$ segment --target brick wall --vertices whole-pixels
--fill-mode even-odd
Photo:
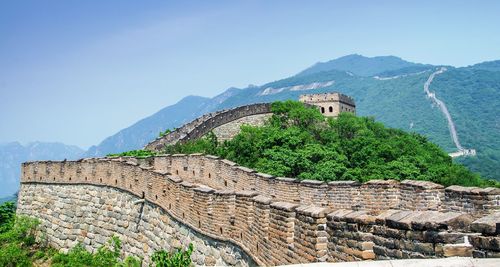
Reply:
[[[498,256],[500,240],[498,226],[500,219],[497,189],[470,189],[446,188],[432,183],[419,181],[372,181],[362,184],[355,182],[339,182],[301,181],[291,178],[278,178],[256,172],[216,157],[197,155],[168,155],[147,159],[124,158],[106,159],[87,159],[74,162],[32,162],[23,164],[18,213],[44,218],[46,230],[51,228],[55,214],[45,207],[72,202],[75,210],[83,208],[89,203],[73,200],[84,197],[98,203],[113,189],[120,194],[112,198],[122,201],[124,205],[133,200],[144,199],[148,205],[159,208],[173,220],[177,221],[206,238],[229,242],[259,265],[273,265],[308,262],[419,257],[440,257],[458,255],[472,255],[483,257]],[[55,230],[51,237],[57,248],[67,248],[82,238],[82,231],[66,236],[66,229]],[[77,223],[72,216],[61,217],[57,215],[58,224]],[[122,231],[129,230],[132,224],[129,217],[119,217],[120,224],[129,224]],[[130,253],[147,258],[150,252],[130,249]],[[153,219],[160,214],[149,209],[143,218]],[[97,219],[90,223],[95,231],[103,226]],[[152,234],[140,240],[157,240]],[[226,256],[225,264],[237,263]],[[59,198],[48,198],[52,194]],[[132,232],[131,239],[137,238]],[[95,192],[89,197],[87,192]],[[113,202],[107,204],[113,208]]]
[[[200,138],[215,129],[221,138],[225,139],[234,134],[235,130],[233,126],[237,126],[246,123],[254,123],[258,125],[261,125],[265,119],[269,117],[271,113],[271,103],[258,103],[215,112],[206,114],[162,137],[160,137],[146,145],[144,149],[155,151],[160,151],[167,145],[172,145],[178,142],[182,143],[190,140],[194,140]],[[219,128],[224,125],[228,125],[227,127]],[[236,123],[229,124],[236,121]]]
[[[216,157],[197,154],[189,155],[178,154],[156,157],[149,163],[151,167],[169,170],[172,174],[192,183],[202,184],[215,189],[252,190],[276,200],[298,203],[325,206],[336,209],[344,208],[353,209],[387,210],[387,209],[420,210],[456,211],[471,213],[475,218],[500,210],[500,189],[452,186],[446,188],[433,182],[405,180],[400,182],[395,180],[372,180],[363,184],[353,181],[336,181],[327,183],[320,181],[281,177],[274,177],[270,175],[258,173],[254,170],[239,166],[233,162]]]

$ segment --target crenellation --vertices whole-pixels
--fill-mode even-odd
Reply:
[[[172,173],[171,172],[172,161],[170,155],[160,155],[162,156],[158,156],[154,157],[154,161],[153,166],[155,170],[163,171],[168,173]]]
[[[298,188],[300,180],[293,178],[280,177],[276,177],[273,181],[272,187],[274,190],[274,198],[282,200],[289,202],[300,203],[300,193]]]
[[[328,185],[324,182],[316,180],[302,180],[300,183],[300,187],[298,187],[300,198],[300,203],[306,204],[308,205],[327,206],[328,203],[327,194]]]
[[[46,235],[47,239],[53,247],[65,250],[81,241],[87,249],[95,252],[97,247],[105,243],[113,234],[118,236],[122,241],[123,249],[127,255],[145,255],[145,265],[150,264],[150,256],[156,249],[171,249],[183,247],[189,243],[194,243],[196,257],[192,259],[196,264],[200,264],[199,259],[211,258],[215,260],[218,266],[239,265],[245,266],[252,265],[253,261],[234,245],[223,241],[218,241],[192,230],[184,224],[152,204],[146,203],[141,211],[149,216],[141,216],[140,209],[134,204],[139,198],[132,196],[127,196],[118,190],[106,187],[97,187],[90,185],[54,185],[50,190],[46,185],[36,184],[24,184],[23,189],[23,195],[20,199],[20,213],[35,216],[45,202],[50,201],[56,203],[52,208],[53,212],[40,214],[39,218],[46,229]],[[85,200],[81,197],[83,192],[100,197],[100,201]],[[85,207],[85,217],[80,217],[82,213],[73,207]],[[66,195],[75,195],[66,202],[62,202]],[[75,216],[69,216],[72,211]],[[221,253],[225,253],[223,258]]]
[[[188,238],[173,240],[180,231],[194,231],[202,235],[199,240],[217,240],[232,243],[231,252],[240,249],[240,261],[244,258],[260,265],[272,265],[313,262],[402,258],[415,257],[441,257],[467,255],[489,257],[498,256],[498,227],[500,220],[498,204],[492,201],[499,197],[499,190],[491,188],[486,189],[454,187],[444,188],[431,182],[415,181],[376,180],[365,183],[349,181],[324,182],[277,177],[261,173],[215,157],[199,155],[167,155],[145,159],[123,157],[111,159],[88,159],[77,161],[23,163],[22,182],[18,205],[19,213],[37,216],[42,220],[50,242],[57,249],[67,249],[81,240],[89,250],[94,250],[114,233],[124,238],[125,252],[148,258],[155,249],[186,246]],[[195,262],[199,264],[218,255],[218,264],[229,265],[238,263],[224,249],[216,254],[196,253]],[[76,221],[79,226],[73,230]]]
[[[400,183],[401,197],[400,209],[423,210],[441,210],[442,201],[444,194],[444,187],[440,185],[431,182],[423,181],[405,180]]]
[[[214,220],[211,228],[210,229],[214,235],[217,235],[226,238],[230,238],[232,235],[232,230],[233,230],[231,226],[234,222],[235,206],[235,198],[236,196],[233,190],[217,190],[214,192],[213,207],[213,214]]]
[[[215,187],[221,189],[235,189],[236,184],[238,180],[237,171],[237,169],[233,166],[238,166],[231,162],[220,160],[219,161],[218,168],[216,172],[218,175],[219,179],[214,180],[218,183]]]
[[[276,183],[276,177],[275,177],[271,175],[257,172],[254,177],[256,178],[255,181],[255,188],[257,192],[259,192],[264,195],[269,196],[272,198],[276,197],[276,193],[277,189],[275,185]]]
[[[328,201],[328,206],[333,209],[356,209],[360,207],[361,200],[360,197],[360,189],[361,183],[354,181],[333,181],[328,183],[328,187],[326,197]]]
[[[232,236],[242,244],[249,244],[255,242],[255,241],[251,232],[251,228],[255,220],[253,211],[254,209],[253,197],[259,195],[253,191],[236,191],[235,206],[235,220],[233,232],[234,236]],[[250,249],[253,246],[249,246]]]
[[[203,184],[204,178],[204,158],[203,154],[192,154],[190,155],[189,155],[187,164],[188,168],[188,176],[190,181],[197,184]]]
[[[293,249],[295,253],[295,257],[296,261],[301,263],[316,262],[325,262],[328,258],[327,252],[328,246],[328,235],[326,229],[326,221],[327,223],[326,215],[328,211],[328,208],[309,206],[299,206],[296,210],[296,215],[294,239],[294,244]]]
[[[400,198],[399,195],[399,182],[395,180],[371,180],[367,182],[362,184],[360,188],[360,198],[363,200],[360,204],[362,208],[376,210],[384,210],[398,207]]]
[[[446,210],[455,211],[464,211],[472,214],[476,217],[479,217],[488,213],[492,210],[499,210],[500,208],[499,201],[500,189],[496,188],[485,188],[485,189],[474,187],[452,186],[445,188],[445,195],[444,199]]]
[[[332,93],[314,94],[307,94],[299,96],[299,101],[305,104],[314,106],[318,107],[319,111],[325,116],[330,117],[337,117],[341,112],[345,112],[356,113],[356,108],[355,104],[354,99],[346,95],[336,92],[330,92]]]
[[[193,225],[200,229],[207,231],[210,227],[214,220],[213,215],[212,206],[213,208],[213,195],[214,189],[198,187],[194,189],[194,197],[197,201],[193,203],[191,212],[192,216],[190,220],[191,225]]]
[[[177,143],[182,143],[200,138],[213,130],[221,140],[225,140],[234,136],[239,131],[239,126],[246,123],[263,124],[266,119],[271,115],[271,103],[256,103],[258,104],[253,104],[215,112],[204,115],[188,123],[168,134],[162,137],[159,137],[145,146],[145,149],[155,151],[160,151],[167,145],[171,145]]]
[[[233,169],[232,167],[233,171],[232,182],[234,183],[232,188],[236,190],[254,190],[255,186],[254,179],[252,179],[253,175],[256,172],[253,170],[245,167],[239,166],[234,166]]]
[[[269,225],[269,232],[268,230],[269,241],[273,246],[283,248],[280,250],[272,250],[268,252],[270,254],[273,265],[284,265],[293,261],[294,263],[293,254],[288,252],[293,249],[294,244],[295,220],[295,214],[296,216],[295,208],[299,205],[285,202],[275,202],[270,204]]]

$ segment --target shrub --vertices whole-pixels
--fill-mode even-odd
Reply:
[[[157,155],[157,153],[152,151],[144,150],[131,150],[133,151],[129,151],[116,154],[108,154],[107,157],[122,157],[127,156],[141,158],[151,157]]]
[[[389,128],[369,117],[358,117],[350,113],[341,113],[337,119],[325,118],[315,107],[308,107],[296,101],[286,101],[272,103],[273,115],[263,128],[243,125],[239,134],[231,140],[219,144],[210,136],[185,143],[166,147],[165,151],[169,153],[200,153],[213,154],[233,161],[241,165],[276,176],[295,177],[302,179],[313,179],[326,181],[343,180],[354,180],[362,182],[374,179],[391,179],[402,180],[406,179],[430,181],[444,185],[485,186],[500,186],[500,183],[483,179],[477,174],[473,173],[460,164],[453,163],[450,157],[438,146],[428,141],[425,137],[415,133],[407,133],[401,130]]]
[[[38,220],[24,216],[15,216],[15,207],[13,203],[6,202],[0,206],[0,214],[1,218],[0,227],[0,266],[31,266],[32,262],[31,258],[33,255],[32,247],[35,243],[35,237],[36,229],[39,224]]]
[[[14,202],[5,202],[0,205],[0,233],[2,233],[9,230],[12,226],[13,220],[14,222],[15,210],[16,210]]]
[[[122,262],[119,257],[122,248],[120,238],[114,236],[109,239],[107,243],[99,248],[95,254],[88,251],[84,248],[82,244],[78,244],[67,253],[57,253],[52,259],[52,266],[59,267],[74,267],[72,266],[81,267],[87,266],[94,267],[136,267],[141,266],[141,261],[135,257],[129,256]]]
[[[154,266],[159,267],[186,267],[190,266],[191,262],[191,255],[193,251],[193,246],[191,243],[186,250],[178,249],[176,252],[172,253],[165,251],[166,250],[157,251],[153,254],[152,259]]]
[[[19,266],[31,266],[32,262],[28,254],[28,250],[23,247],[20,243],[15,242],[13,243],[8,243],[2,246],[0,250],[0,266],[10,267]]]
[[[166,131],[162,131],[159,133],[159,137],[162,137],[167,135],[171,133],[172,131],[169,129],[164,130]]]

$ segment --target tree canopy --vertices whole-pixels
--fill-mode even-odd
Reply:
[[[424,136],[414,133],[407,133],[401,130],[389,128],[369,117],[358,117],[350,113],[341,113],[338,118],[326,118],[315,108],[307,107],[297,101],[287,101],[272,103],[272,110],[274,114],[264,126],[258,127],[243,125],[240,133],[231,140],[219,143],[213,132],[201,139],[182,144],[165,147],[165,153],[202,153],[213,154],[233,161],[244,166],[277,176],[327,181],[344,180],[354,180],[362,182],[374,179],[388,179],[403,180],[407,179],[432,181],[443,185],[486,186],[499,186],[496,182],[483,179],[460,164],[453,163],[451,158],[441,148],[427,140]]]

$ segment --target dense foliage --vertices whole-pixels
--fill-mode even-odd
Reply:
[[[191,243],[186,250],[179,249],[173,253],[163,250],[155,252],[152,257],[152,261],[154,262],[156,267],[181,267],[190,266],[191,262],[191,255],[193,251],[193,246]]]
[[[96,253],[91,253],[84,248],[82,244],[78,244],[67,253],[57,253],[52,258],[52,266],[57,267],[141,267],[141,260],[131,256],[129,256],[122,262],[120,258],[121,247],[121,242],[119,238],[114,236],[109,239],[107,244],[100,247]]]
[[[35,253],[35,233],[36,229],[39,224],[38,220],[23,216],[15,216],[15,207],[13,202],[4,202],[0,207],[0,266],[31,266],[33,259],[41,257],[41,253]]]
[[[161,131],[160,130],[159,137],[163,137],[171,133],[172,131],[169,129],[164,130],[166,131]]]
[[[450,70],[437,77],[440,77],[433,82],[433,87],[439,97],[445,100],[448,108],[454,119],[459,137],[463,146],[467,148],[473,148],[477,150],[477,157],[458,158],[455,160],[467,166],[473,171],[480,172],[483,177],[489,177],[500,180],[500,138],[498,138],[500,131],[500,116],[498,115],[500,110],[500,71],[494,72],[479,70],[464,69]],[[500,65],[499,60],[496,65]],[[458,90],[462,94],[457,94]]]
[[[256,170],[278,176],[294,177],[327,181],[340,180],[356,180],[362,182],[374,179],[393,179],[400,180],[409,179],[430,181],[445,185],[486,186],[496,186],[495,182],[485,180],[458,164],[454,164],[451,159],[443,150],[417,133],[407,133],[398,129],[387,128],[381,123],[375,122],[373,118],[357,117],[349,113],[343,113],[336,119],[326,119],[314,108],[308,108],[297,101],[273,102],[272,109],[274,114],[266,125],[262,127],[242,126],[239,134],[232,140],[219,144],[214,135],[181,145],[167,146],[165,152],[170,153],[192,153],[197,152],[215,154]]]
[[[88,156],[103,155],[107,153],[137,149],[144,146],[147,142],[155,138],[158,131],[179,126],[207,112],[231,108],[248,104],[279,101],[290,99],[297,100],[300,94],[330,92],[337,91],[353,97],[356,102],[358,116],[375,116],[376,120],[390,127],[418,133],[423,135],[449,153],[456,151],[449,132],[446,119],[437,106],[433,105],[425,95],[422,86],[437,66],[412,64],[393,57],[366,58],[359,56],[349,56],[322,64],[318,64],[300,74],[259,86],[250,86],[242,90],[231,89],[218,96],[211,99],[189,96],[176,104],[168,107],[107,139],[98,146],[90,149]],[[470,170],[480,173],[482,177],[500,180],[500,139],[496,137],[500,131],[500,116],[498,116],[500,93],[500,61],[484,63],[462,68],[449,67],[445,73],[436,76],[430,88],[446,104],[457,127],[458,135],[463,147],[477,149],[477,157],[459,158],[455,161],[465,164]],[[271,94],[261,94],[265,88],[279,88],[327,81],[335,81],[331,86],[305,91],[287,89]],[[375,79],[374,75],[385,77],[391,76],[390,79]]]
[[[157,153],[155,152],[150,151],[146,150],[131,150],[133,151],[129,151],[117,154],[108,154],[107,157],[114,157],[127,156],[141,158],[149,157],[157,155]]]
[[[266,84],[257,88],[249,88],[221,103],[218,109],[258,102],[270,102],[278,100],[295,99],[304,92],[285,90],[279,93],[270,95],[259,95],[263,88],[277,88],[315,82],[336,81],[333,85],[326,88],[312,90],[307,93],[317,93],[337,91],[350,95],[356,100],[357,114],[363,116],[375,116],[376,120],[381,122],[390,127],[418,133],[423,135],[449,153],[457,150],[451,139],[446,119],[437,106],[433,105],[425,96],[423,86],[433,69],[422,73],[417,69],[413,74],[385,80],[380,80],[369,77],[352,76],[335,70],[323,72],[313,73],[306,76],[296,76]],[[429,89],[436,93],[437,97],[445,102],[455,123],[461,143],[466,148],[474,148],[477,152],[477,157],[459,158],[455,161],[462,163],[471,170],[480,173],[482,177],[495,179],[500,181],[500,140],[497,136],[500,129],[500,118],[497,114],[500,107],[500,71],[473,70],[469,68],[449,68],[445,73],[436,76]],[[406,70],[402,69],[383,75],[404,75]]]
[[[5,202],[0,205],[0,233],[6,232],[7,231],[12,228],[12,224],[14,221],[14,217],[16,208],[15,207],[14,202],[13,202],[7,201],[9,202]]]
[[[37,265],[61,267],[141,267],[143,261],[130,255],[123,260],[120,258],[122,245],[120,239],[115,236],[109,239],[107,244],[102,246],[94,253],[87,251],[82,244],[78,244],[67,253],[57,252],[46,245],[43,239],[43,234],[36,236],[37,228],[40,223],[37,219],[15,215],[15,206],[13,202],[6,202],[0,205],[0,266],[12,267],[17,266],[32,266],[35,262]],[[186,251],[178,250],[174,252],[167,252],[163,250],[157,251],[153,254],[151,266],[162,267],[166,266],[179,267],[185,267],[190,266],[191,262],[190,257],[194,247],[191,243]]]

